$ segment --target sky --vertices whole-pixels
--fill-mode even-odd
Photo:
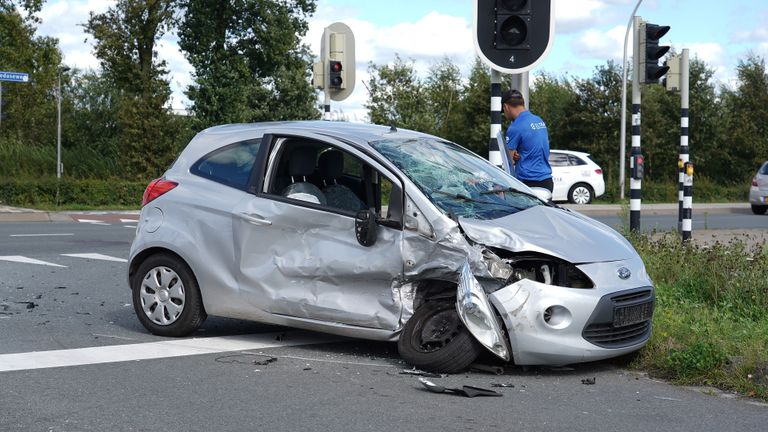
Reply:
[[[393,63],[396,54],[413,61],[419,74],[426,74],[430,67],[447,56],[467,74],[476,56],[472,33],[474,0],[401,0],[375,1],[349,0],[318,0],[316,12],[309,22],[309,30],[304,40],[318,56],[323,29],[334,22],[343,22],[353,30],[356,42],[356,90],[344,101],[331,103],[334,114],[355,121],[366,121],[364,104],[368,97],[364,83],[369,79],[368,65]],[[697,56],[715,70],[715,84],[728,85],[733,82],[739,60],[752,53],[768,58],[768,3],[764,0],[643,0],[637,12],[645,21],[672,27],[661,42],[678,51],[689,47],[692,58]],[[555,0],[556,34],[549,56],[531,72],[534,76],[542,72],[575,78],[591,77],[595,68],[611,59],[621,64],[626,27],[637,0]],[[82,69],[98,69],[99,63],[93,55],[92,40],[83,31],[82,24],[87,21],[90,12],[101,13],[114,4],[115,0],[48,0],[38,16],[43,20],[37,33],[58,38],[66,65]],[[190,104],[182,92],[192,83],[192,69],[178,48],[176,35],[168,34],[158,42],[158,57],[167,62],[173,95],[171,103],[174,109],[182,110]]]

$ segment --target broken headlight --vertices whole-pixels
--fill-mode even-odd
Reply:
[[[585,274],[574,265],[564,260],[542,254],[530,253],[519,254],[497,249],[486,249],[483,254],[490,273],[495,279],[504,280],[505,286],[523,279],[527,279],[550,285],[573,288],[593,288],[594,284]]]

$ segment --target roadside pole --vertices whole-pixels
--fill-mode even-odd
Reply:
[[[0,81],[0,126],[1,128],[2,120],[2,81]]]
[[[634,51],[633,62],[632,99],[632,139],[631,141],[632,147],[630,163],[631,163],[630,169],[634,168],[636,157],[642,155],[641,150],[641,102],[640,79],[640,63],[639,58],[641,54],[640,37],[639,33],[640,29],[641,17],[634,16]],[[642,180],[632,176],[630,179],[630,231],[637,233],[640,229],[641,203],[641,192]]]
[[[689,82],[690,78],[689,57],[689,51],[687,48],[682,50],[682,55],[680,58],[680,73],[681,109],[681,135],[680,158],[683,166],[679,175],[680,179],[680,189],[679,193],[681,200],[680,206],[681,212],[680,216],[681,220],[682,236],[683,241],[690,240],[692,232],[692,213],[693,191],[693,166],[690,161],[689,146]]]
[[[330,32],[329,28],[325,28],[323,33],[322,46],[322,55],[321,55],[323,66],[323,75],[324,109],[323,120],[331,120],[330,100],[330,94],[329,90],[330,84],[330,71],[328,58],[330,58]]]
[[[501,85],[501,73],[495,69],[491,69],[491,96],[490,103],[491,119],[489,149],[489,161],[494,165],[503,168],[506,172],[509,167],[503,167],[503,160],[500,152],[506,149],[499,149],[499,144],[497,140],[497,136],[501,130],[501,117],[502,105],[501,98],[502,94]]]

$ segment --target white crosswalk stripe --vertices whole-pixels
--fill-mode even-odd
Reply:
[[[83,223],[87,223],[95,225],[100,225],[109,226],[110,224],[100,220],[86,219],[77,219],[78,222]]]
[[[60,254],[63,256],[78,258],[88,259],[109,261],[120,262],[127,262],[127,260],[122,258],[114,257],[106,255],[95,253],[82,253],[80,254]]]
[[[6,261],[20,263],[29,264],[44,265],[48,266],[66,268],[67,266],[52,263],[23,256],[17,256],[0,256],[0,261]]]
[[[138,219],[125,219],[121,218],[120,221],[122,223],[133,223],[138,222]]]
[[[0,355],[0,372],[98,364],[210,354],[225,352],[262,349],[333,342],[339,338],[302,332],[290,332],[277,339],[278,333],[272,333],[232,336],[184,339],[156,342],[83,348],[75,349],[6,354]]]

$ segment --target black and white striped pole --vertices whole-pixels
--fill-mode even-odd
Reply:
[[[495,69],[491,69],[491,97],[490,102],[491,120],[489,150],[489,161],[494,165],[507,170],[507,167],[503,167],[503,161],[501,151],[505,151],[505,149],[500,149],[497,137],[501,129],[502,96],[501,81],[501,73]]]
[[[681,94],[681,116],[679,170],[679,229],[682,234],[685,230],[683,229],[684,211],[684,184],[686,172],[685,169],[685,164],[690,162],[689,143],[689,49],[683,49],[681,57],[673,59],[673,61],[679,60],[680,81],[679,86]]]
[[[640,41],[641,23],[641,18],[635,15],[634,20],[634,44],[632,92],[632,108],[631,149],[630,170],[631,175],[630,184],[630,231],[637,233],[640,229],[642,176],[643,172],[641,146],[641,110],[640,71],[640,57],[644,55]]]

